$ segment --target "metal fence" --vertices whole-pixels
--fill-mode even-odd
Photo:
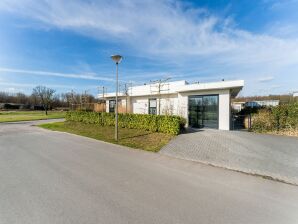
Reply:
[[[233,114],[232,117],[232,122],[231,127],[232,125],[231,129],[233,130],[250,129],[252,124],[251,114],[245,115],[239,115]]]

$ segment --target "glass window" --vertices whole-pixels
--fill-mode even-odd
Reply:
[[[116,100],[109,100],[109,111],[110,113],[114,113],[115,112],[115,108]]]
[[[214,96],[203,96],[203,124],[205,127],[214,128],[218,128],[218,96]]]
[[[157,106],[157,102],[156,99],[149,99],[149,114],[156,114],[157,110],[156,111]]]
[[[189,96],[189,125],[193,127],[201,128],[203,127],[214,128],[218,128],[218,95],[206,95],[204,96]]]

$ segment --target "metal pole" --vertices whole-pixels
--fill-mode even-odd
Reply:
[[[118,62],[116,62],[116,104],[115,119],[115,140],[118,141]]]
[[[159,93],[158,91],[159,96],[159,100],[158,111],[158,115],[162,115],[160,114],[161,104],[161,80],[158,87],[158,89]]]

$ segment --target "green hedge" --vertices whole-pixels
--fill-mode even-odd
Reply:
[[[125,128],[136,129],[141,129],[156,132],[169,133],[167,134],[177,135],[184,126],[186,121],[185,119],[178,116],[155,115],[143,114],[119,114],[118,120],[119,124],[119,127]],[[68,111],[66,114],[66,120],[71,121],[87,123],[92,124],[98,124],[104,126],[111,126],[115,125],[115,113],[100,113],[96,112],[74,111]]]
[[[274,107],[262,109],[257,113],[253,115],[252,120],[252,130],[257,132],[276,131],[291,129],[298,129],[298,103],[293,103],[291,104],[285,104]]]

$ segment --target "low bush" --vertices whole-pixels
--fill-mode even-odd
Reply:
[[[251,129],[256,132],[263,132],[270,131],[274,130],[275,124],[274,117],[271,111],[267,109],[262,109],[257,113],[252,115],[252,124]]]
[[[186,120],[178,116],[157,115],[141,114],[119,114],[118,118],[119,126],[123,128],[138,129],[147,130],[153,132],[157,132],[166,133],[170,134],[175,135],[179,134],[180,130],[185,127]],[[81,122],[91,124],[98,124],[102,126],[111,126],[115,125],[115,113],[100,113],[96,112],[74,111],[68,111],[66,114],[66,120],[69,121]]]
[[[258,132],[287,132],[287,130],[291,130],[292,133],[294,129],[295,130],[298,130],[298,103],[294,103],[290,104],[285,104],[274,107],[261,109],[260,111],[252,116],[252,130]]]

